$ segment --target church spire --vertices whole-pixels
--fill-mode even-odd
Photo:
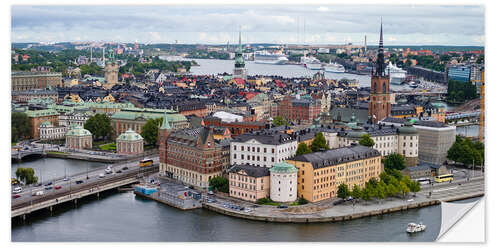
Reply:
[[[241,25],[239,28],[239,50],[242,51],[241,42]]]
[[[163,121],[160,129],[168,130],[172,129],[171,128],[167,119],[167,115],[166,111],[164,112]]]
[[[377,76],[384,76],[385,74],[384,52],[383,43],[383,31],[382,20],[381,18],[380,31],[380,36],[378,52],[376,64],[376,70],[374,74]]]

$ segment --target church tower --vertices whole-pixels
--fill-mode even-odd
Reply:
[[[385,73],[384,53],[383,44],[383,38],[382,23],[381,21],[380,34],[380,38],[376,66],[375,70],[372,70],[371,81],[370,99],[369,106],[369,114],[373,123],[375,124],[379,121],[391,115],[390,92],[389,86],[390,82],[390,76]]]
[[[163,121],[161,126],[158,130],[158,141],[157,143],[159,147],[159,152],[160,162],[159,171],[161,175],[165,175],[166,174],[167,166],[167,139],[170,134],[172,130],[168,121],[166,111],[164,114]]]
[[[247,80],[247,70],[245,67],[245,63],[243,57],[243,52],[241,44],[241,29],[240,27],[239,36],[239,43],[238,48],[235,54],[235,65],[233,73],[233,78],[241,78],[245,80]]]
[[[110,55],[110,60],[106,61],[104,70],[105,74],[105,81],[107,84],[114,85],[118,83],[118,78],[119,66],[114,57],[113,51],[110,49],[109,53]]]

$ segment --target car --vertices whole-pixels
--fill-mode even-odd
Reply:
[[[112,169],[109,167],[108,166],[105,170],[106,175],[107,174],[109,174],[113,173]]]
[[[38,187],[39,187],[43,184],[41,183],[37,183],[33,186]]]
[[[279,205],[276,207],[281,209],[282,208],[288,208],[288,206],[282,204],[280,205]]]
[[[55,189],[57,190],[63,188],[59,185],[54,187],[56,188]]]
[[[208,195],[214,195],[214,192],[212,191],[208,191]]]
[[[83,180],[78,180],[74,183],[79,184],[83,183]]]
[[[349,198],[348,196],[346,200],[349,201],[353,200],[353,197],[349,196]]]
[[[99,173],[99,178],[104,178],[105,176],[102,172],[100,175]]]
[[[126,166],[121,169],[123,170],[128,170],[128,166],[127,168]]]
[[[40,196],[44,194],[44,192],[42,191],[37,191],[35,194],[35,196]]]
[[[122,171],[121,170],[117,170],[116,173],[122,173]]]
[[[49,182],[44,185],[46,186],[50,186],[54,183],[51,182]]]
[[[240,212],[241,211],[245,210],[245,208],[243,207],[239,207]]]
[[[334,207],[335,205],[339,205],[345,202],[343,199],[340,199],[333,202]]]
[[[71,180],[67,177],[66,177],[62,180],[64,181],[68,181]]]
[[[20,193],[22,192],[22,188],[20,187],[15,187],[12,192],[13,193],[15,194]]]
[[[52,186],[46,186],[45,189],[48,190],[52,189]]]
[[[16,199],[21,197],[21,195],[17,194],[16,194],[11,197],[14,199]]]

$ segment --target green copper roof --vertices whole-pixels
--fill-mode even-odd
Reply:
[[[66,134],[66,136],[91,136],[92,134],[87,130],[80,126],[75,126],[74,128],[69,130]]]
[[[123,141],[132,141],[141,140],[144,138],[141,135],[130,129],[120,135],[117,139],[118,142],[118,140]]]
[[[298,169],[293,165],[285,162],[281,162],[281,163],[276,164],[270,169],[269,170],[270,172],[283,173],[294,173],[298,171]]]
[[[163,122],[160,129],[168,130],[172,128],[171,127],[168,121],[167,113],[165,112],[164,111]]]
[[[40,126],[41,127],[47,127],[52,125],[49,121],[45,121],[41,123]]]
[[[347,133],[347,137],[350,138],[360,138],[365,134],[367,134],[368,133],[362,130],[364,129],[360,128],[362,127],[357,126],[353,127],[353,130]]]
[[[167,119],[170,123],[175,122],[184,121],[188,121],[184,115],[173,113],[177,111],[165,109],[147,109],[131,108],[127,108],[115,113],[111,117],[111,119],[134,120],[141,119],[145,119],[143,120],[162,118],[164,115],[164,113],[167,113]]]
[[[46,109],[44,110],[29,110],[26,112],[29,118],[30,117],[41,117],[46,116],[59,115],[59,114],[56,110],[50,109]]]
[[[399,133],[404,134],[418,134],[418,133],[417,129],[413,126],[411,122],[405,122],[404,125],[399,128]]]

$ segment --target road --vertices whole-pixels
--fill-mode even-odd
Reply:
[[[105,174],[104,170],[107,166],[88,172],[88,180],[87,177],[87,172],[80,173],[72,176],[68,176],[68,181],[61,178],[45,181],[42,185],[37,187],[33,185],[24,186],[19,198],[13,198],[14,194],[12,194],[12,201],[12,206],[26,202],[27,202],[36,198],[40,198],[47,195],[51,195],[68,191],[70,191],[74,188],[79,187],[79,185],[86,185],[94,183],[98,183],[100,180],[105,179],[111,176],[115,176],[124,175],[133,170],[139,169],[138,161],[131,161],[133,162],[120,163],[109,165],[112,169],[113,173],[109,174]],[[46,184],[50,182],[54,183],[51,185],[52,189],[46,190]],[[155,164],[159,164],[159,157],[152,158]],[[43,191],[43,196],[36,196],[36,192]],[[80,184],[76,184],[77,179],[84,182]],[[100,178],[99,174],[104,174],[104,178]],[[122,170],[123,167],[128,167],[128,170]],[[61,186],[61,189],[55,189],[56,186]],[[116,173],[119,169],[123,173]]]

